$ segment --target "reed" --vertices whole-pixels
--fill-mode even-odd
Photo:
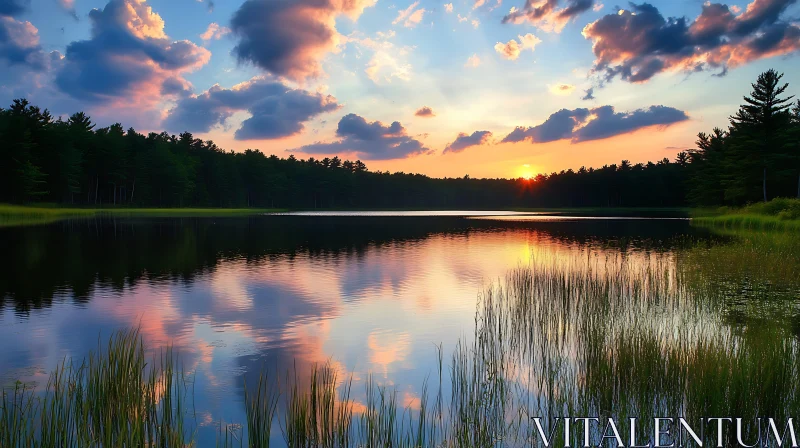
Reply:
[[[772,299],[758,294],[731,297],[715,270],[697,270],[708,254],[704,247],[688,253],[653,253],[633,264],[625,254],[590,253],[561,264],[535,259],[484,290],[479,296],[472,337],[462,339],[445,362],[441,347],[437,375],[421,387],[419,408],[401,407],[395,389],[365,378],[363,395],[353,393],[353,377],[343,377],[329,362],[314,367],[309,379],[299,379],[296,370],[287,374],[284,384],[264,373],[255,384],[245,384],[246,423],[240,436],[221,424],[217,446],[267,447],[276,444],[292,447],[476,447],[537,446],[538,434],[532,420],[536,416],[549,423],[562,416],[589,416],[620,421],[620,433],[627,434],[628,417],[640,418],[639,434],[652,434],[652,417],[679,416],[691,421],[710,416],[738,416],[746,421],[745,433],[753,434],[756,417],[788,418],[800,412],[800,344],[789,326],[761,324],[757,318]],[[187,419],[185,379],[170,350],[163,351],[148,369],[140,338],[135,331],[115,335],[105,350],[99,350],[76,368],[66,361],[54,371],[43,395],[21,384],[4,393],[0,410],[0,443],[4,448],[33,447],[189,446],[198,442]],[[744,300],[750,304],[738,311],[738,322],[721,312]],[[573,431],[572,446],[582,445],[582,431]],[[798,280],[786,277],[782,287],[797,287]],[[565,443],[563,432],[556,432],[556,445]],[[731,443],[735,434],[725,433],[725,444]]]
[[[0,409],[3,423],[0,427],[0,444],[5,448],[24,448],[165,447],[187,447],[193,436],[190,426],[185,425],[187,392],[185,379],[170,348],[163,350],[148,363],[141,338],[137,330],[113,334],[104,350],[98,343],[98,350],[77,366],[65,360],[52,373],[44,391],[38,391],[18,382],[12,391],[3,390]]]

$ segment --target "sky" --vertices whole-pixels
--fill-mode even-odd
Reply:
[[[783,73],[792,93],[800,94],[800,0],[760,0],[713,3],[696,0],[654,0],[649,3],[587,0],[0,0],[0,106],[22,96],[60,117],[85,110],[100,127],[119,122],[140,132],[189,133],[229,150],[256,149],[282,157],[362,159],[371,170],[417,172],[437,177],[523,177],[581,167],[597,167],[626,159],[634,163],[672,158],[695,143],[697,133],[725,126],[758,74],[772,67]]]

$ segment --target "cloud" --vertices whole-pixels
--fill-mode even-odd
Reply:
[[[171,41],[164,32],[164,23],[161,17],[151,9],[145,0],[111,0],[103,10],[95,9],[88,14],[91,24],[91,36],[89,40],[77,41],[68,44],[62,68],[56,74],[56,85],[63,92],[77,99],[97,104],[113,104],[131,107],[151,107],[160,101],[165,82],[190,85],[182,76],[205,65],[211,56],[209,51],[188,41]]]
[[[207,8],[209,13],[214,11],[215,7],[215,4],[213,0],[197,0],[197,2],[201,3],[205,2],[207,4]]]
[[[575,129],[586,121],[590,113],[588,109],[582,108],[573,110],[563,109],[553,114],[543,123],[537,126],[531,127],[517,127],[501,141],[504,143],[511,142],[518,142],[528,140],[535,143],[542,143],[560,140],[569,138],[573,138],[573,133]]]
[[[473,10],[478,8],[484,5],[486,1],[487,0],[474,0],[473,6]]]
[[[477,19],[473,19],[471,22],[472,26],[476,29],[479,27],[480,23],[481,22]]]
[[[29,5],[29,1],[23,0],[0,0],[0,16],[15,16],[27,10]]]
[[[402,22],[404,27],[410,28],[414,27],[420,23],[426,10],[424,8],[414,9],[419,5],[419,1],[416,1],[404,10],[399,11],[398,15],[392,24],[397,24]]]
[[[208,27],[205,32],[200,35],[200,38],[204,41],[208,41],[213,39],[218,40],[232,31],[228,27],[222,27],[216,23],[210,23]]]
[[[590,87],[584,91],[585,95],[580,99],[584,100],[593,100],[595,99],[594,94],[594,88]]]
[[[535,143],[543,143],[566,139],[570,140],[574,143],[602,139],[633,132],[640,129],[653,126],[667,126],[689,119],[686,113],[677,109],[660,105],[655,105],[645,109],[641,109],[625,113],[615,113],[613,106],[603,106],[591,109],[581,108],[572,110],[563,109],[553,114],[542,124],[532,127],[518,127],[503,139],[502,143],[528,141]]]
[[[451,3],[446,3],[448,4],[444,4],[445,10],[448,13],[452,13],[453,11],[453,4]]]
[[[480,58],[479,58],[477,54],[472,54],[474,55],[470,56],[465,64],[465,68],[466,67],[474,68],[480,66],[482,62]]]
[[[295,151],[313,154],[354,154],[361,159],[370,160],[382,160],[399,159],[421,154],[430,153],[430,149],[426,148],[421,142],[408,135],[406,129],[397,121],[387,126],[379,121],[368,122],[362,117],[352,113],[343,117],[339,122],[336,134],[340,140],[326,143],[318,142],[295,149]]]
[[[75,0],[58,0],[59,5],[76,20],[80,20],[75,9]]]
[[[393,77],[404,81],[409,81],[411,78],[411,65],[407,63],[402,63],[395,57],[389,53],[384,51],[379,51],[374,53],[367,65],[365,72],[370,79],[377,84],[383,81],[391,83]]]
[[[592,41],[595,58],[593,71],[602,75],[603,83],[617,77],[630,82],[645,82],[663,71],[683,71],[689,73],[718,68],[724,74],[728,68],[737,67],[762,58],[793,53],[800,49],[800,26],[782,19],[782,15],[795,0],[754,0],[738,17],[728,6],[716,3],[705,3],[699,16],[692,21],[685,18],[665,18],[656,7],[646,3],[631,5],[629,10],[621,10],[616,14],[609,14],[587,25],[582,34]]]
[[[392,41],[396,34],[393,30],[387,33],[379,32],[373,37],[360,38],[352,35],[348,37],[348,42],[357,44],[360,51],[365,50],[373,52],[364,71],[374,83],[379,84],[385,82],[390,84],[394,78],[404,81],[410,81],[412,73],[412,66],[407,61],[407,57],[413,48],[407,46],[397,47]]]
[[[40,44],[38,29],[29,22],[18,21],[12,17],[0,14],[0,62],[4,62],[10,66],[19,66],[28,70],[43,71],[49,67],[50,57],[45,53]]]
[[[576,87],[576,86],[569,84],[559,83],[561,84],[550,85],[549,90],[552,94],[566,96],[572,94]]]
[[[334,97],[291,88],[274,79],[255,78],[251,80],[228,89],[216,85],[201,94],[180,99],[175,107],[169,113],[163,124],[170,132],[209,132],[214,126],[221,125],[236,112],[247,111],[252,116],[243,121],[240,128],[236,130],[234,137],[238,140],[265,139],[281,138],[297,134],[304,130],[304,123],[320,114],[337,110],[340,106]]]
[[[527,0],[525,5],[522,9],[512,8],[508,15],[503,18],[502,23],[508,23],[519,24],[527,22],[546,32],[554,32],[559,33],[570,20],[587,11],[593,7],[594,0],[565,0],[565,7],[559,7],[560,0]]]
[[[443,153],[449,153],[460,152],[470,147],[484,145],[490,142],[492,135],[491,131],[474,131],[471,135],[464,133],[459,133],[456,139],[445,147]]]
[[[375,0],[246,0],[232,16],[230,28],[239,41],[232,51],[240,62],[249,62],[277,76],[283,76],[296,80],[316,77],[322,74],[320,61],[327,53],[336,51],[341,38],[335,27],[335,21],[338,16],[344,15],[354,20],[360,16],[364,9],[375,4]]]
[[[26,97],[30,99],[35,99],[37,93],[49,98],[52,93],[49,88],[51,84],[51,73],[61,65],[62,56],[58,51],[45,52],[40,43],[38,28],[26,21],[19,21],[9,15],[0,15],[0,100],[7,101],[13,98]],[[4,11],[11,12],[11,8],[6,5]]]
[[[426,106],[423,106],[415,112],[415,116],[422,117],[428,117],[426,118],[434,117],[435,115],[434,111],[430,107]]]
[[[504,44],[499,41],[494,47],[496,52],[506,59],[511,60],[516,60],[522,51],[527,49],[534,51],[537,44],[542,41],[533,34],[529,33],[523,36],[518,36],[519,42],[513,39]]]

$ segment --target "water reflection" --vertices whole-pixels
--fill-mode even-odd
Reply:
[[[243,422],[242,381],[265,367],[282,373],[295,368],[300,378],[308,374],[312,364],[331,360],[341,379],[352,374],[356,388],[371,371],[379,383],[396,385],[402,404],[418,405],[417,390],[437,365],[436,343],[449,350],[459,338],[472,334],[477,294],[486,286],[532,258],[548,264],[570,266],[572,260],[595,259],[599,270],[606,259],[641,265],[670,259],[680,236],[691,232],[688,222],[681,220],[522,220],[466,219],[462,216],[315,216],[268,216],[239,219],[107,220],[74,221],[39,227],[0,229],[4,252],[0,290],[0,379],[4,384],[15,378],[41,383],[55,364],[66,356],[82,357],[115,330],[138,325],[149,347],[171,344],[180,352],[186,370],[194,373],[194,391],[201,440],[214,442],[216,421]]]

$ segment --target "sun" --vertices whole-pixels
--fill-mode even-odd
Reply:
[[[531,169],[531,165],[529,164],[524,164],[517,170],[518,172],[518,177],[523,179],[530,180],[534,178],[535,174],[533,170]]]

